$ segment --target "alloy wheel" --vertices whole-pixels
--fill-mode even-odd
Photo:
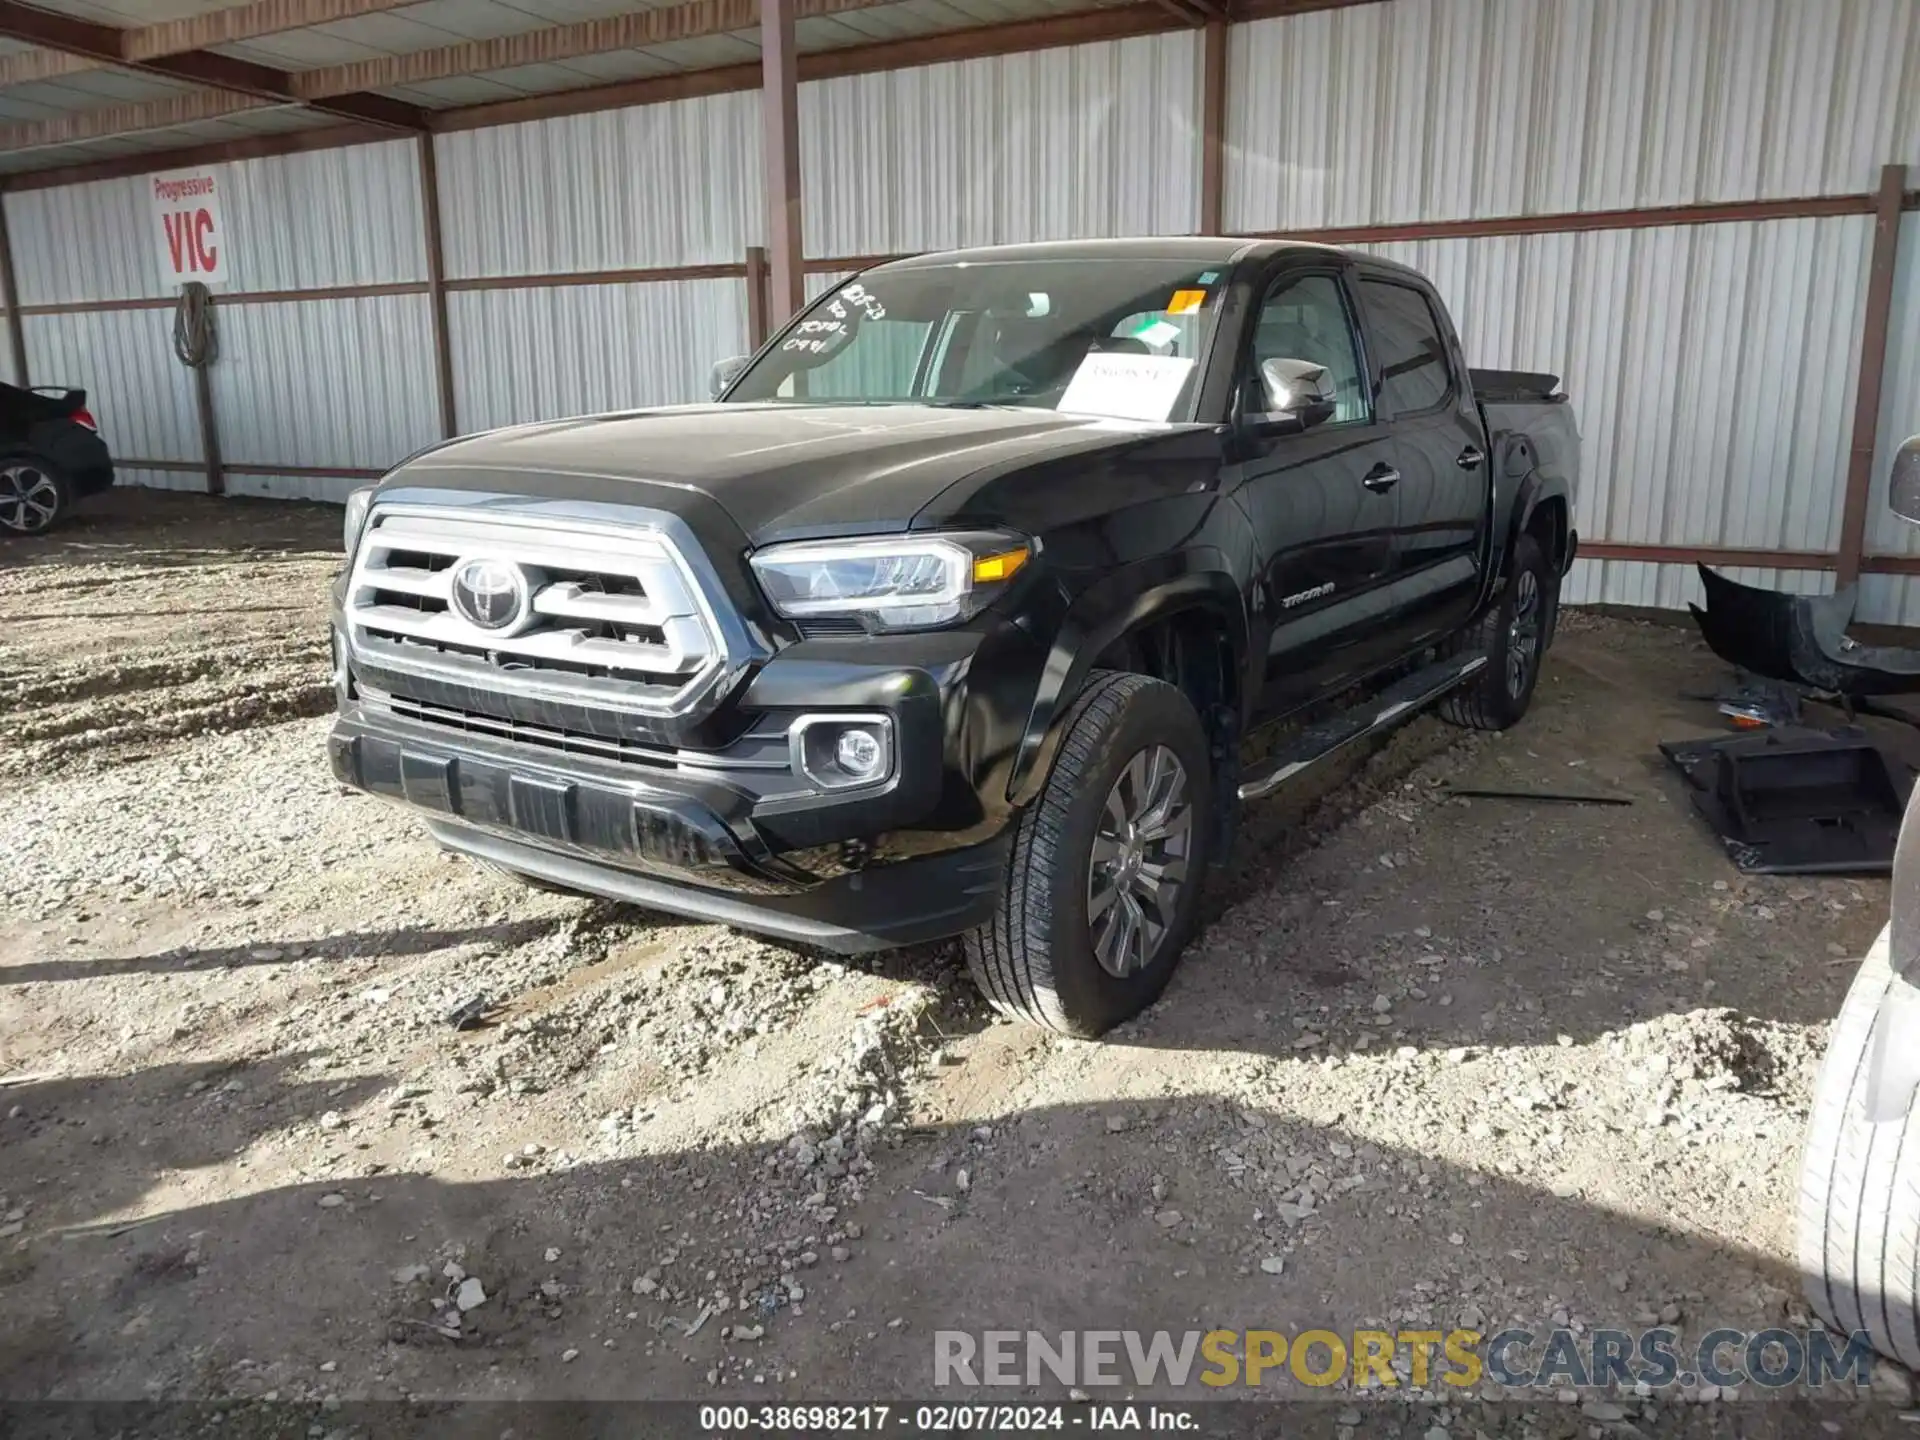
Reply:
[[[1153,745],[1136,754],[1117,778],[1106,799],[1092,847],[1088,879],[1088,920],[1094,953],[1103,970],[1123,979],[1150,965],[1175,920],[1182,890],[1187,881],[1194,817],[1187,772],[1177,755],[1166,745]]]
[[[47,528],[58,513],[60,495],[57,483],[43,470],[33,464],[17,464],[0,470],[0,527],[22,533],[37,533]]]
[[[1522,569],[1516,579],[1512,612],[1508,630],[1506,653],[1506,685],[1509,696],[1517,701],[1525,694],[1539,654],[1543,617],[1542,592],[1534,569]]]

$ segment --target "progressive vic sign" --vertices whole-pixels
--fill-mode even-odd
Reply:
[[[166,172],[149,176],[150,197],[157,226],[162,272],[170,286],[196,280],[212,284],[226,279],[226,247],[221,205],[222,181],[218,169],[195,169]]]

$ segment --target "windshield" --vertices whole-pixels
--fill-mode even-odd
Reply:
[[[1199,362],[1210,342],[1226,269],[1167,259],[1073,259],[1039,261],[965,262],[871,272],[823,294],[729,390],[727,401],[1020,406],[1147,421],[1185,418],[1192,409]]]

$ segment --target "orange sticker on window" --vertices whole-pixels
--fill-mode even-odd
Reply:
[[[1191,314],[1200,310],[1207,298],[1207,292],[1199,289],[1182,289],[1174,292],[1166,308],[1166,313],[1176,315]]]

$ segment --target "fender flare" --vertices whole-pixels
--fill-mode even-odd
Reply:
[[[1241,585],[1227,569],[1224,556],[1211,548],[1151,557],[1105,576],[1078,596],[1066,614],[1046,658],[1008,778],[1008,800],[1017,807],[1035,800],[1048,778],[1065,733],[1066,718],[1100,655],[1114,642],[1151,621],[1198,609],[1220,620],[1227,636],[1235,678],[1244,677],[1250,630]]]
[[[1531,446],[1527,445],[1523,453],[1518,445],[1509,454],[1512,461],[1518,462],[1523,454],[1528,468],[1521,475],[1515,499],[1510,509],[1504,553],[1510,555],[1522,534],[1528,529],[1541,505],[1556,500],[1563,506],[1566,518],[1556,553],[1549,557],[1557,571],[1564,569],[1566,545],[1571,541],[1573,533],[1571,490],[1565,478],[1555,473],[1538,468]]]

